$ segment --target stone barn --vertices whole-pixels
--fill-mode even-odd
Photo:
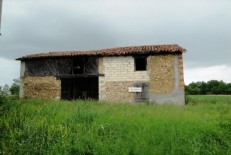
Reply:
[[[99,50],[81,51],[74,51],[52,52],[28,55],[17,59],[21,61],[21,71],[20,76],[21,80],[20,97],[33,98],[45,98],[71,100],[80,99],[89,99],[104,100],[114,102],[150,102],[162,104],[162,103],[185,104],[184,91],[183,60],[182,55],[186,50],[175,43],[170,45],[159,45],[137,46],[113,48]]]

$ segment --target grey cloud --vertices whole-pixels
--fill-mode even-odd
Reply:
[[[82,50],[108,48],[110,47],[136,45],[149,44],[162,44],[177,43],[185,48],[189,51],[184,55],[185,59],[185,65],[189,67],[216,65],[222,64],[231,65],[231,58],[229,52],[231,49],[231,34],[230,30],[231,24],[231,15],[230,11],[231,2],[224,0],[219,2],[214,0],[192,1],[188,2],[181,0],[170,1],[164,0],[165,1],[148,0],[144,1],[138,0],[123,0],[113,1],[109,0],[105,1],[101,0],[95,1],[75,1],[71,0],[65,1],[57,0],[33,2],[26,0],[21,1],[23,2],[6,1],[4,5],[19,6],[15,8],[15,12],[8,8],[9,13],[5,13],[2,23],[2,31],[3,35],[0,39],[0,56],[10,59],[16,58],[24,55],[39,52],[71,50]]]
[[[114,39],[112,35],[108,32],[110,30],[106,27],[106,24],[103,25],[94,18],[90,18],[85,16],[85,18],[78,16],[70,17],[56,10],[51,13],[50,11],[46,11],[37,15],[32,12],[31,15],[35,18],[31,18],[30,16],[19,19],[14,19],[5,25],[9,27],[6,32],[6,36],[1,37],[3,38],[1,49],[1,56],[8,58],[13,58],[32,53],[37,52],[42,52],[62,50],[84,50],[94,48],[102,48],[106,45],[109,46],[113,46]],[[20,23],[16,26],[15,23]]]

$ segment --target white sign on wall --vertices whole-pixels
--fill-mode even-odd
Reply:
[[[140,87],[129,87],[128,91],[131,92],[142,92],[142,88]]]

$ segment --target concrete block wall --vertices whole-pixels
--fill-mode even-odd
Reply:
[[[149,78],[148,71],[135,71],[135,69],[134,58],[131,56],[114,56],[112,57],[105,57],[103,60],[104,67],[105,81],[144,81],[149,81]]]

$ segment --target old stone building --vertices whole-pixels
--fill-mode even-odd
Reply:
[[[28,55],[17,59],[21,61],[21,80],[20,97],[37,98],[68,99],[68,100],[77,99],[89,99],[105,100],[115,102],[142,102],[165,103],[184,104],[184,87],[183,64],[182,54],[185,50],[185,49],[175,44],[171,45],[159,45],[137,46],[115,48],[99,50],[83,51],[50,52],[46,53]]]

